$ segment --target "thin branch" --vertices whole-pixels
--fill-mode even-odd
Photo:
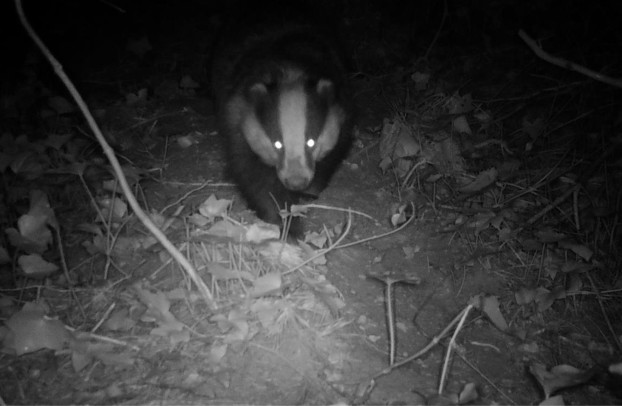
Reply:
[[[54,71],[66,87],[80,109],[93,133],[100,144],[114,171],[126,199],[138,218],[170,254],[174,257],[195,283],[207,306],[212,310],[216,309],[216,304],[208,288],[189,262],[176,248],[142,210],[135,197],[122,170],[121,166],[113,150],[107,142],[84,100],[64,71],[62,66],[36,33],[25,17],[21,0],[15,0],[16,9],[22,24],[30,37],[53,67]]]
[[[537,56],[546,61],[554,65],[561,67],[565,69],[574,71],[591,78],[615,87],[622,88],[622,79],[617,79],[601,74],[586,67],[559,57],[555,57],[544,51],[542,47],[533,39],[521,29],[518,34]]]

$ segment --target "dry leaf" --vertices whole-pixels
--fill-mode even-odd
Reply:
[[[18,260],[18,264],[26,276],[37,279],[45,278],[55,272],[59,268],[54,264],[46,261],[38,254],[31,254],[29,255],[23,255],[19,256]]]
[[[594,370],[590,370],[584,371],[568,365],[560,365],[553,367],[549,372],[543,364],[537,363],[532,363],[529,368],[530,373],[534,376],[541,386],[547,399],[558,390],[570,387],[587,382],[594,374]]]
[[[452,124],[454,129],[459,133],[468,134],[468,135],[472,135],[472,131],[465,116],[464,115],[460,115],[453,120]]]
[[[256,279],[253,283],[253,288],[251,292],[251,297],[258,297],[279,292],[282,286],[282,281],[281,274],[277,272],[272,272],[264,275]]]
[[[508,325],[503,316],[499,308],[499,302],[497,296],[485,296],[479,295],[470,299],[469,303],[479,309],[487,315],[494,325],[502,331],[505,332],[508,330]]]
[[[33,303],[26,303],[20,311],[16,313],[5,323],[10,331],[3,341],[4,348],[14,351],[16,355],[20,355],[36,351],[45,348],[55,350],[59,350],[63,348],[65,344],[69,342],[70,335],[61,321],[52,319],[45,317],[45,308],[39,304]]]
[[[198,210],[200,214],[210,219],[217,217],[225,217],[228,209],[231,204],[231,200],[223,199],[217,199],[214,194],[213,194],[200,205]]]
[[[462,193],[472,193],[480,191],[485,188],[494,183],[497,179],[498,174],[496,168],[491,168],[487,170],[480,172],[477,177],[474,181],[458,189]]]

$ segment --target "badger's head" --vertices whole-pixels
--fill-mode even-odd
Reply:
[[[295,69],[288,69],[275,76],[249,84],[241,98],[244,108],[238,116],[241,131],[252,150],[268,165],[275,167],[278,177],[285,187],[291,190],[300,191],[308,187],[315,175],[315,163],[327,155],[336,146],[345,117],[345,111],[337,101],[335,85],[331,80],[323,78],[312,78]]]

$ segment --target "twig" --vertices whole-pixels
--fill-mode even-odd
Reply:
[[[579,217],[579,203],[578,201],[579,191],[580,190],[576,189],[573,194],[573,208],[575,227],[577,231],[581,230],[580,218]]]
[[[77,304],[80,311],[83,317],[86,318],[86,314],[77,294],[74,289],[72,280],[71,280],[69,271],[63,247],[62,237],[59,225],[55,224],[52,228],[55,230],[59,255],[61,264],[67,283],[68,288]]]
[[[166,206],[162,209],[160,210],[160,214],[162,214],[171,207],[175,206],[192,194],[212,184],[208,181],[188,191],[183,195],[175,201]]]
[[[615,79],[592,70],[576,63],[567,60],[563,58],[553,56],[543,50],[543,48],[537,44],[535,40],[533,39],[521,29],[518,34],[537,56],[546,61],[554,65],[577,72],[591,78],[615,87],[622,88],[622,79]]]
[[[393,310],[393,305],[392,288],[394,284],[400,281],[399,279],[395,279],[389,276],[383,277],[379,275],[368,275],[371,277],[385,284],[385,294],[386,310],[387,324],[389,335],[389,366],[393,365],[395,361],[396,342],[395,337],[395,318]]]
[[[516,402],[512,399],[504,392],[489,378],[484,374],[474,365],[466,359],[463,355],[456,351],[457,356],[462,359],[462,361],[478,374],[485,380],[487,381],[490,386],[494,389],[502,396],[511,404],[516,405]]]
[[[521,190],[515,194],[509,197],[502,202],[494,205],[493,208],[499,208],[506,207],[508,203],[516,199],[528,194],[536,192],[540,188],[545,185],[557,179],[567,171],[561,171],[553,176],[551,176],[555,170],[562,163],[564,158],[568,153],[567,151],[545,174],[532,185],[528,187]]]
[[[401,189],[405,189],[408,182],[415,171],[418,168],[423,165],[429,164],[430,163],[427,159],[423,158],[417,161],[411,168],[404,178],[401,185]]]
[[[571,188],[567,190],[563,194],[548,205],[538,213],[530,218],[527,222],[527,224],[532,225],[550,211],[556,207],[564,201],[571,195],[580,189],[581,185],[577,184]]]
[[[551,203],[538,213],[529,219],[526,224],[532,225],[547,213],[567,199],[572,194],[577,192],[581,187],[583,181],[589,180],[592,175],[609,157],[618,153],[618,148],[609,148],[589,167],[584,171],[581,174],[575,185],[564,192],[561,196]],[[516,231],[520,231],[525,227],[520,227]]]
[[[455,346],[456,338],[460,330],[461,330],[468,315],[473,306],[474,305],[469,304],[463,312],[462,316],[457,327],[456,328],[447,348],[447,351],[442,371],[438,390],[438,394],[442,395],[444,388],[448,371],[448,367],[451,356],[452,350]]]
[[[72,290],[73,283],[69,274],[69,271],[64,252],[63,247],[62,240],[62,236],[57,223],[56,227],[52,227],[55,231],[57,240],[58,250],[60,261],[68,285]]]
[[[411,218],[399,227],[395,229],[388,232],[377,235],[375,235],[359,240],[355,241],[345,244],[334,247],[335,250],[344,248],[364,243],[373,240],[383,238],[390,235],[398,232],[402,230],[408,226],[415,218],[414,214]],[[414,205],[411,203],[413,210],[414,212]]]
[[[395,361],[396,342],[395,341],[395,323],[393,309],[392,286],[396,281],[389,278],[386,282],[386,293],[387,311],[387,315],[389,326],[390,350],[390,356],[389,365],[393,365]]]
[[[386,288],[385,291],[386,313],[389,336],[389,365],[393,365],[395,361],[396,344],[395,333],[395,316],[393,308],[393,284],[400,283],[420,284],[420,278],[395,278],[389,275],[383,274],[380,275],[370,274],[368,276],[385,284]]]
[[[618,351],[622,351],[622,346],[614,328],[613,327],[610,319],[605,309],[602,299],[601,295],[600,295],[597,287],[589,273],[590,272],[586,272],[585,274],[590,282],[594,291],[602,313],[607,325],[610,332],[618,349]]]
[[[597,160],[585,171],[581,174],[580,179],[577,180],[575,185],[567,190],[559,197],[538,213],[530,218],[527,222],[527,224],[532,225],[547,213],[567,199],[572,194],[577,192],[581,187],[583,181],[587,181],[598,168],[605,162],[608,157],[618,151],[614,148],[610,148],[609,150],[605,151],[603,155]]]
[[[126,10],[115,4],[107,0],[98,0],[101,2],[112,8],[121,13],[126,13]]]
[[[21,0],[15,0],[16,9],[22,24],[30,37],[53,67],[54,71],[66,87],[81,111],[108,159],[121,186],[123,192],[129,204],[139,219],[162,245],[178,262],[197,286],[197,287],[209,309],[214,310],[217,306],[208,288],[189,262],[175,247],[143,211],[133,194],[115,153],[106,140],[82,97],[75,87],[73,83],[65,73],[61,64],[54,56],[36,33],[27,20],[24,13]]]
[[[307,385],[311,385],[311,388],[307,388],[308,390],[315,391],[314,396],[318,395],[317,391],[321,391],[323,396],[322,397],[324,402],[328,402],[337,405],[346,405],[345,400],[341,394],[334,388],[323,380],[313,375],[306,372],[299,367],[294,362],[275,350],[253,342],[249,342],[250,345],[273,355],[281,360],[303,378],[306,380]]]
[[[444,0],[444,6],[443,15],[441,21],[433,39],[430,44],[423,57],[424,61],[428,59],[430,53],[439,37],[446,20],[448,13],[448,9],[447,0]]]
[[[357,398],[352,402],[356,404],[364,403],[374,389],[377,379],[410,362],[420,357],[426,353],[432,348],[436,346],[445,335],[450,331],[452,327],[460,321],[463,317],[473,306],[469,304],[445,327],[441,333],[434,337],[431,342],[426,345],[423,349],[412,355],[388,367],[377,373],[371,378],[369,383],[357,394]]]
[[[319,251],[318,253],[312,256],[306,260],[292,268],[282,273],[286,275],[296,270],[318,258],[324,255],[334,249],[339,248],[338,245],[349,233],[351,226],[352,220],[351,213],[349,213],[348,220],[346,224],[346,228],[343,232],[341,236],[330,246],[324,250]]]
[[[116,307],[116,303],[114,302],[113,301],[106,311],[97,324],[91,329],[91,333],[93,333],[98,330],[101,325],[107,320],[110,314],[114,309]]]
[[[100,341],[122,346],[127,347],[135,351],[140,351],[140,347],[120,340],[105,336],[87,332],[80,331],[66,325],[65,324],[65,329],[75,334],[77,338],[87,337],[91,339],[99,340]]]
[[[345,212],[362,216],[369,219],[374,220],[374,218],[366,213],[350,209],[350,208],[347,209],[343,208],[317,204],[306,204],[302,205],[294,205],[299,209],[313,208],[320,209]]]

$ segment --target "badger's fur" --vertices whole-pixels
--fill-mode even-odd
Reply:
[[[291,7],[287,10],[247,12],[252,21],[237,20],[224,29],[223,36],[214,54],[212,66],[212,86],[215,98],[220,132],[227,138],[229,170],[245,199],[263,220],[282,225],[279,210],[297,203],[302,194],[315,195],[324,188],[347,151],[350,140],[348,103],[345,88],[344,63],[332,33],[303,11]],[[294,236],[300,236],[302,229],[299,219],[293,219],[290,232]]]

